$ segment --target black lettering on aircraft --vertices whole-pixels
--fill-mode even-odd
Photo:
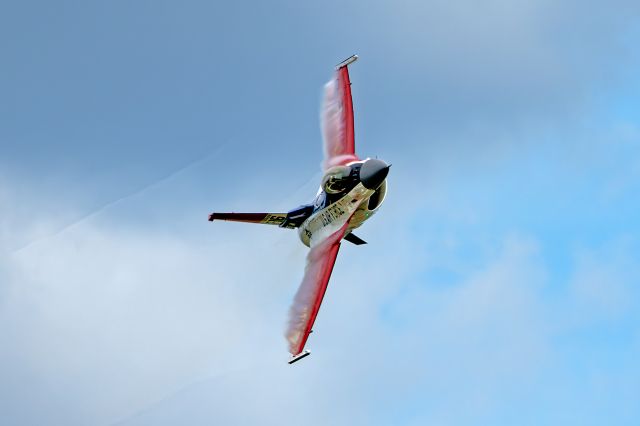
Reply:
[[[268,224],[275,223],[280,223],[285,220],[285,218],[284,216],[272,215],[266,219],[266,223],[270,223]]]

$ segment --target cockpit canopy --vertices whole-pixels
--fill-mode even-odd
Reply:
[[[335,166],[327,170],[322,180],[322,187],[327,194],[338,194],[351,189],[357,182],[358,171],[362,164],[356,163],[357,164]]]

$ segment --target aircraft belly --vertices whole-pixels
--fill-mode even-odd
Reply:
[[[349,228],[352,229],[362,224],[367,217],[357,212],[361,205],[366,206],[364,202],[375,192],[366,188],[361,184],[359,184],[337,201],[311,215],[299,228],[299,236],[304,244],[311,247],[336,232],[348,222],[350,223]]]
[[[352,230],[357,228],[363,224],[370,216],[370,214],[366,208],[367,202],[363,202],[360,206],[352,216],[349,225],[348,230]]]

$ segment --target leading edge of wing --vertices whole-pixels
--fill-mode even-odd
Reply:
[[[320,308],[339,251],[340,243],[348,224],[345,224],[342,228],[311,248],[307,256],[307,262],[302,282],[295,296],[289,314],[289,321],[286,336],[289,343],[289,351],[295,358],[302,353]]]

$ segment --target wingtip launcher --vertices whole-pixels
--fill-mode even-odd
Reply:
[[[288,364],[292,364],[310,355],[312,353],[308,350],[306,350],[294,356],[288,361]]]
[[[355,55],[355,54],[336,65],[335,69],[338,70],[349,65],[357,60],[358,60],[358,55]]]

